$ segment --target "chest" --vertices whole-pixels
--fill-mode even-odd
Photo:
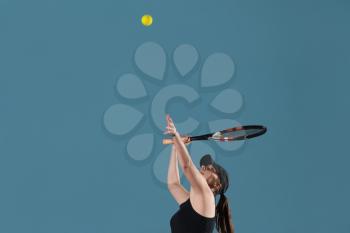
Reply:
[[[215,218],[207,218],[201,215],[194,211],[190,204],[189,199],[186,202],[181,205],[179,210],[173,215],[170,222],[172,233],[212,233],[215,226]]]

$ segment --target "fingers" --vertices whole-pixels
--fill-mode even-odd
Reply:
[[[168,126],[175,128],[175,126],[172,120],[169,115],[168,113],[166,116],[167,123],[167,127]]]
[[[166,117],[168,123],[173,123],[173,122],[169,114],[167,114]]]
[[[187,137],[184,141],[186,145],[187,145],[191,143],[191,141],[189,137]]]
[[[176,129],[172,126],[167,126],[166,129],[169,130],[173,130]]]
[[[175,134],[176,130],[174,127],[168,126],[167,125],[165,132],[164,130],[164,134]]]
[[[170,131],[166,131],[162,134],[169,134],[169,135],[174,137],[175,135],[175,133]]]
[[[169,114],[167,114],[166,117],[167,124],[166,129],[166,131],[164,131],[164,134],[170,134],[175,135],[176,131],[176,128]]]
[[[176,130],[175,126],[173,125],[169,125],[165,127],[167,128],[166,129],[172,130]]]

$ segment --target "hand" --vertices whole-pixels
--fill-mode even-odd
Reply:
[[[166,117],[167,123],[166,132],[165,130],[164,134],[170,134],[174,137],[177,132],[176,128],[170,116],[171,115],[167,115]],[[180,137],[182,138],[185,145],[189,145],[191,143],[190,138],[191,137],[185,136]]]
[[[183,141],[185,145],[189,145],[191,143],[190,138],[191,137],[186,137]]]
[[[175,135],[177,131],[175,126],[169,114],[167,114],[166,117],[167,122],[166,131],[165,130],[164,134],[168,134]]]

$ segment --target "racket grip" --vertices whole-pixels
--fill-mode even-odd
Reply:
[[[174,140],[172,139],[163,139],[163,144],[173,144],[174,142]],[[182,140],[185,144],[188,140],[188,136],[185,136],[181,137]]]

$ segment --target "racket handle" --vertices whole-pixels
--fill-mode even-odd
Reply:
[[[163,139],[163,144],[173,144],[174,142],[174,140],[172,139]],[[188,136],[182,136],[181,138],[184,143],[190,142],[188,140]]]

